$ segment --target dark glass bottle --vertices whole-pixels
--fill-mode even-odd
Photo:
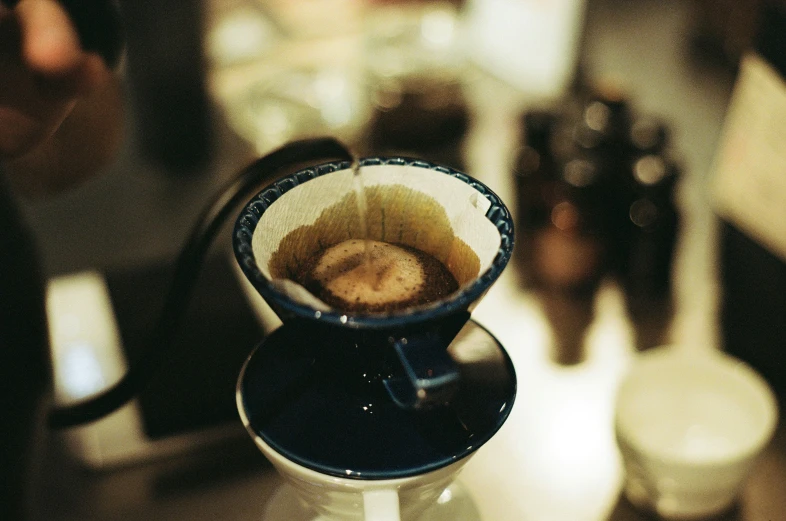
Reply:
[[[607,191],[606,180],[600,167],[592,158],[577,156],[561,164],[557,169],[554,182],[545,187],[544,201],[548,210],[545,221],[532,232],[532,267],[534,279],[539,286],[550,288],[558,288],[570,291],[592,291],[604,273],[608,248],[606,227],[608,222],[607,207],[604,200]]]
[[[604,169],[611,173],[619,173],[628,153],[628,147],[632,116],[628,100],[624,92],[620,89],[610,85],[604,85],[597,88],[591,92],[584,104],[580,118],[574,130],[574,138],[578,147],[595,156],[596,161],[600,160]]]
[[[176,175],[193,175],[204,171],[211,161],[214,151],[214,131],[206,78],[207,67],[203,49],[204,22],[206,6],[197,0],[146,2],[121,0],[118,5],[127,36],[126,68],[131,100],[134,108],[136,128],[135,136],[139,146],[139,152],[147,159]]]
[[[382,86],[376,94],[375,113],[370,132],[372,152],[376,154],[413,156],[464,171],[463,143],[470,121],[468,105],[461,84],[453,81],[411,80],[389,87]]]
[[[521,117],[522,133],[521,145],[516,153],[513,171],[516,193],[516,248],[515,255],[519,269],[521,280],[524,286],[531,286],[533,282],[533,238],[535,231],[541,228],[547,222],[549,209],[545,195],[551,191],[550,186],[555,182],[556,172],[551,143],[555,128],[560,118],[556,112],[549,110],[529,110]]]
[[[664,152],[668,145],[669,141],[669,131],[667,126],[657,118],[647,115],[635,117],[632,121],[629,131],[628,143],[630,148],[629,153],[633,158],[649,154],[660,154]]]
[[[628,200],[624,241],[618,245],[621,257],[620,278],[630,305],[642,309],[657,300],[670,298],[672,265],[679,227],[679,214],[674,203],[674,191],[678,176],[678,167],[663,155],[647,154],[632,161],[627,185],[630,196]]]
[[[555,180],[555,167],[553,154],[551,148],[552,137],[559,117],[556,112],[545,110],[534,110],[525,113],[522,119],[523,135],[522,144],[517,152],[514,167],[514,176],[517,192],[517,224],[523,233],[530,231],[544,222],[547,210],[543,195],[546,187]]]
[[[724,133],[719,150],[714,182],[716,207],[721,217],[720,266],[722,297],[720,322],[723,342],[727,351],[745,360],[762,373],[781,394],[786,393],[786,243],[786,212],[786,181],[783,170],[786,159],[781,136],[786,132],[786,8],[786,2],[780,0],[765,2],[755,38],[754,50],[743,58],[724,128]]]
[[[629,197],[627,183],[632,151],[630,139],[633,115],[628,98],[621,89],[613,85],[606,84],[595,88],[590,94],[584,103],[582,114],[574,130],[574,140],[582,155],[591,157],[600,170],[604,181],[603,186],[602,203],[607,210],[607,220],[603,230],[607,237],[610,248],[606,260],[606,268],[614,273],[621,262],[618,247],[625,239]]]

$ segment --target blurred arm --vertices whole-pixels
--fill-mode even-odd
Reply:
[[[62,189],[81,180],[98,169],[112,157],[121,137],[122,119],[122,101],[117,80],[98,53],[85,50],[72,19],[60,3],[53,0],[21,0],[12,7],[7,0],[0,7],[0,103],[0,159],[4,160],[11,180],[17,189],[31,195],[40,195]]]

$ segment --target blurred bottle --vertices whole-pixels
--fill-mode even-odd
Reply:
[[[629,133],[628,141],[630,148],[630,153],[632,157],[638,157],[649,154],[660,154],[665,151],[669,142],[669,130],[665,123],[654,117],[648,115],[632,117]]]
[[[620,164],[625,161],[628,146],[631,127],[631,111],[626,93],[618,86],[608,82],[599,84],[590,91],[584,104],[580,119],[575,131],[575,138],[578,145],[583,149],[590,152],[610,166],[614,166],[618,170]]]
[[[762,373],[782,392],[786,392],[786,175],[782,166],[786,163],[786,149],[783,145],[783,137],[786,133],[786,0],[772,0],[765,3],[756,31],[754,49],[742,59],[717,154],[713,185],[715,206],[722,220],[720,251],[722,296],[721,317],[722,339],[727,350],[748,362]]]
[[[546,288],[538,291],[538,298],[544,315],[551,328],[552,340],[549,351],[549,356],[553,363],[563,366],[570,366],[580,364],[586,360],[586,334],[595,317],[594,308],[594,294],[587,292],[583,293],[561,291],[557,288]]]
[[[543,201],[546,211],[545,222],[535,226],[532,235],[532,274],[537,285],[579,292],[592,291],[604,274],[608,249],[606,227],[608,221],[607,206],[604,202],[606,180],[596,161],[588,157],[574,157],[557,167],[554,181],[543,186]]]
[[[532,110],[525,113],[522,118],[522,144],[517,153],[513,170],[517,193],[517,223],[522,233],[529,234],[534,228],[544,224],[547,210],[545,201],[543,196],[547,186],[555,181],[556,169],[550,143],[559,117],[556,112],[549,110]]]
[[[631,120],[626,141],[627,150],[619,187],[621,210],[620,231],[617,248],[619,274],[629,302],[633,306],[646,307],[648,302],[670,297],[672,260],[676,244],[679,219],[679,214],[674,202],[674,194],[679,172],[678,165],[668,156],[668,127],[657,118],[647,115],[635,115]]]
[[[552,186],[557,180],[557,168],[552,150],[552,141],[555,135],[555,130],[560,122],[560,116],[556,111],[544,109],[542,110],[531,110],[524,113],[521,119],[522,131],[521,145],[516,154],[513,173],[516,190],[516,256],[520,270],[521,279],[525,286],[531,286],[533,282],[533,239],[536,232],[548,222],[550,206],[546,196],[553,190]]]
[[[137,118],[136,132],[142,154],[149,160],[176,174],[199,172],[208,164],[213,154],[213,127],[206,87],[203,42],[204,4],[199,0],[152,2],[142,2],[121,0],[120,9],[127,36],[127,67],[132,100]]]
[[[412,156],[464,171],[463,144],[470,118],[468,106],[460,82],[420,79],[416,81],[392,81],[378,87],[374,101],[375,113],[371,127],[371,146],[373,154]]]
[[[737,67],[741,57],[750,47],[756,30],[757,20],[765,0],[693,0],[693,8],[689,31],[693,51],[697,58],[706,62],[713,62],[732,69]]]
[[[627,186],[630,194],[623,242],[618,245],[620,252],[620,278],[631,308],[646,309],[653,301],[670,298],[672,265],[679,225],[679,215],[674,203],[674,191],[678,176],[678,167],[663,155],[649,154],[637,158],[632,162]]]
[[[620,136],[627,131],[627,106],[625,102],[606,102],[597,96],[587,100],[576,110],[568,104],[560,111],[530,111],[524,115],[524,143],[519,152],[514,170],[518,197],[517,233],[520,240],[519,257],[522,261],[525,283],[574,290],[591,289],[606,272],[614,214],[616,171],[622,162]]]

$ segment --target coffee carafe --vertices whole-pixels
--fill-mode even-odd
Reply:
[[[260,343],[245,364],[237,386],[237,403],[243,423],[262,452],[319,519],[414,519],[428,509],[453,480],[470,456],[496,433],[509,415],[517,389],[514,368],[506,352],[490,333],[470,319],[470,313],[508,263],[513,247],[512,222],[507,208],[488,187],[458,171],[423,161],[392,156],[351,161],[332,161],[301,170],[270,185],[249,201],[235,224],[233,239],[235,253],[243,274],[283,321],[283,325]],[[455,276],[459,289],[425,304],[414,304],[383,312],[348,311],[333,301],[328,305],[286,274],[294,274],[337,245],[349,252],[350,242],[366,240],[414,250],[436,258]],[[365,204],[357,204],[356,175],[362,175]],[[416,287],[420,282],[406,279],[402,270],[397,284]],[[376,260],[394,271],[389,257]],[[341,271],[344,280],[353,273]]]

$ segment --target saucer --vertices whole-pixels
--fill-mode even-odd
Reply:
[[[277,452],[293,462],[321,473],[344,478],[371,479],[391,479],[421,474],[444,467],[472,453],[492,437],[508,417],[516,395],[516,377],[510,358],[498,341],[486,329],[469,320],[447,350],[460,370],[459,387],[449,404],[425,411],[402,409],[391,400],[381,381],[371,381],[364,387],[346,384],[336,376],[335,368],[319,354],[319,339],[304,334],[301,328],[283,325],[263,340],[245,363],[238,386],[249,428]]]
[[[466,488],[459,482],[454,482],[446,489],[434,504],[430,506],[418,517],[414,521],[480,521],[481,517],[477,507]],[[262,521],[335,521],[315,513],[300,501],[295,490],[291,485],[285,483],[279,486],[265,506]]]

